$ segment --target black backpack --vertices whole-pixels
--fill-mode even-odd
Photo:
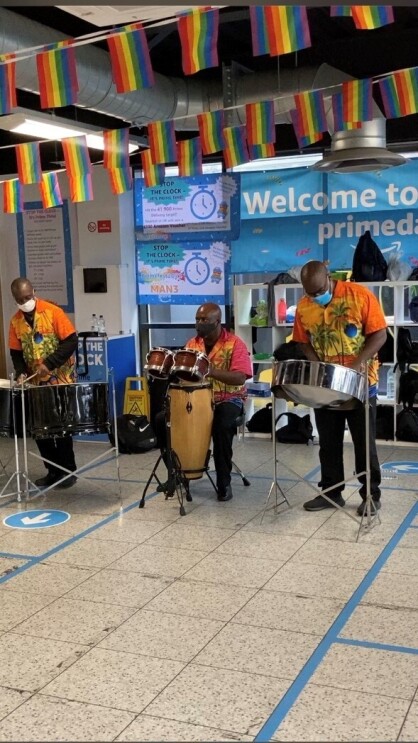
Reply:
[[[291,341],[280,344],[274,351],[273,355],[276,361],[295,360],[305,360],[306,358],[303,352],[301,344],[295,341]]]
[[[276,423],[283,416],[287,416],[288,420],[288,424],[280,428],[276,432],[276,440],[281,443],[298,443],[309,444],[310,441],[313,441],[313,429],[309,414],[302,417],[294,413],[288,412],[290,413],[282,413],[277,419]]]
[[[408,328],[401,327],[398,328],[397,341],[397,364],[401,372],[404,372],[407,365],[414,363],[418,363],[418,341],[412,341],[411,334]]]
[[[396,429],[396,436],[398,440],[413,442],[418,442],[418,416],[412,408],[403,408],[397,415],[396,420],[397,424]]]
[[[418,394],[418,373],[411,369],[401,374],[399,380],[398,404],[399,403],[403,404],[403,406],[412,408],[414,404],[415,398]]]
[[[157,446],[157,440],[154,432],[146,416],[136,416],[128,414],[123,414],[117,418],[119,452],[123,454],[131,454],[144,452],[152,449]],[[109,434],[110,441],[113,447],[115,444],[114,429]]]
[[[385,281],[387,276],[387,263],[382,253],[373,239],[368,229],[360,238],[356,247],[353,258],[352,273],[351,280],[360,282]]]
[[[248,431],[252,433],[267,433],[272,435],[272,403],[268,403],[266,406],[255,412],[251,418],[246,424]]]

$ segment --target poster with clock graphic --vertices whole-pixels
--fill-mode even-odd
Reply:
[[[240,176],[236,174],[210,174],[185,178],[167,177],[160,186],[145,188],[142,179],[136,177],[134,186],[135,224],[138,238],[143,241],[188,242],[192,240],[200,240],[205,241],[238,239],[240,229]]]
[[[201,242],[175,243],[149,243],[137,242],[137,303],[157,304],[163,302],[178,304],[194,304],[211,301],[223,304],[225,295],[225,275],[228,274],[231,254],[229,242],[215,241],[211,243]]]

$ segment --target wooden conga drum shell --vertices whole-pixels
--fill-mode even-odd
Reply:
[[[182,471],[189,480],[201,478],[205,469],[210,443],[213,419],[213,403],[211,386],[207,383],[194,385],[170,384],[167,394],[169,398],[171,447],[178,456]]]

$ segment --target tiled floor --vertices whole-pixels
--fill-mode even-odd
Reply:
[[[177,500],[166,500],[151,487],[144,510],[137,507],[157,453],[120,457],[123,502],[120,508],[114,461],[105,463],[68,491],[52,490],[28,503],[27,509],[63,509],[72,515],[69,521],[51,529],[12,530],[2,523],[6,516],[26,509],[10,497],[0,499],[0,741],[409,741],[418,740],[418,503],[415,477],[402,475],[383,480],[381,522],[357,540],[357,523],[334,510],[308,514],[302,508],[318,478],[318,446],[279,445],[279,478],[290,504],[261,517],[273,475],[272,446],[268,440],[248,437],[235,444],[234,458],[252,482],[248,488],[234,475],[232,501],[219,504],[207,478],[192,484],[193,503],[186,503],[187,516],[180,517]],[[76,442],[78,465],[106,450],[107,444]],[[417,450],[380,448],[380,460],[418,460]],[[346,511],[354,515],[359,498],[354,481],[345,489]],[[12,441],[1,439],[0,460],[6,462],[13,449]],[[354,468],[350,444],[345,449],[347,473]],[[38,461],[29,457],[33,479],[42,472]],[[0,476],[0,491],[8,477]]]

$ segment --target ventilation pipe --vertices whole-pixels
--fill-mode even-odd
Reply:
[[[156,73],[154,87],[123,94],[117,94],[112,78],[109,53],[89,43],[75,48],[79,89],[77,106],[120,119],[136,126],[143,126],[152,121],[176,118],[176,129],[197,129],[196,115],[204,111],[215,110],[224,106],[222,82],[218,80],[202,82],[188,78],[170,78]],[[327,88],[327,95],[331,95],[344,80],[351,79],[348,75],[325,64],[317,68],[303,68],[292,70],[283,70],[279,76],[273,71],[242,76],[236,78],[233,105],[238,107],[235,116],[242,121],[243,115],[241,107],[251,101],[281,97],[275,103],[276,123],[290,123],[289,111],[295,106],[293,96],[297,91]],[[376,164],[372,169],[398,164],[405,159],[385,149],[385,121],[382,117],[375,125],[375,120],[364,125],[358,130],[339,132],[334,136],[331,154],[324,158],[323,169],[332,170],[334,164],[339,171],[345,169],[348,163],[362,161],[365,167],[355,169],[368,169],[370,158],[366,154],[374,150],[372,158]],[[0,7],[0,55],[60,41],[67,38],[64,34]],[[24,60],[16,65],[16,83],[18,88],[35,93],[40,93],[35,63]]]

